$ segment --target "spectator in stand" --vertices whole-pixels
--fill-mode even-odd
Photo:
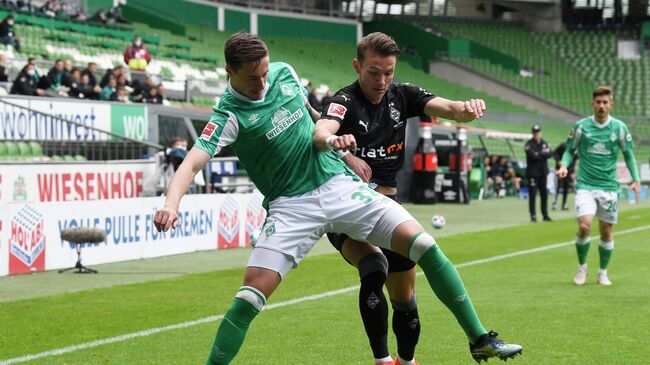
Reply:
[[[108,18],[112,20],[114,22],[122,23],[126,23],[126,21],[123,17],[121,8],[118,4],[118,6],[111,7],[108,12]]]
[[[142,38],[139,36],[135,36],[131,45],[127,47],[124,53],[124,62],[128,65],[130,70],[144,71],[151,59],[149,52],[142,42]]]
[[[71,70],[70,75],[70,86],[69,97],[74,98],[86,98],[81,91],[81,73],[80,69],[75,67]]]
[[[107,24],[108,20],[104,9],[100,9],[89,19],[91,23],[92,22],[99,23],[104,25]]]
[[[145,100],[148,95],[150,89],[156,86],[156,81],[153,75],[147,75],[145,82],[143,83],[137,79],[132,82],[132,85],[134,90],[130,97],[133,102],[147,102],[143,100]]]
[[[89,79],[89,85],[90,83],[93,87],[97,85],[97,79],[95,75],[96,69],[96,63],[92,62],[87,63],[87,68],[82,71],[82,76],[84,75],[88,75]]]
[[[34,5],[32,4],[32,0],[17,0],[16,4],[18,9],[18,10],[32,14],[36,14],[36,9]]]
[[[10,93],[13,94],[33,96],[41,96],[45,95],[45,90],[38,87],[40,79],[38,74],[35,69],[35,63],[28,63],[20,72],[15,79],[12,86]]]
[[[87,74],[82,74],[80,79],[80,83],[78,88],[79,96],[80,98],[89,99],[98,99],[98,95],[101,90],[98,85],[92,86],[90,82],[89,75]]]
[[[64,71],[67,75],[71,75],[70,74],[73,68],[72,61],[68,59],[67,59],[63,61],[64,63]]]
[[[7,68],[6,57],[4,54],[0,54],[0,82],[8,82],[8,72]]]
[[[65,71],[64,65],[64,61],[60,59],[55,61],[55,64],[49,72],[46,78],[49,86],[48,95],[51,96],[68,96],[68,92],[70,87],[70,77]]]
[[[121,65],[117,65],[115,68],[111,69],[107,69],[104,75],[101,80],[99,85],[102,89],[107,85],[110,78],[112,77],[116,79],[121,75],[125,73],[125,68]]]
[[[485,155],[483,158],[483,163],[486,175],[486,188],[488,192],[491,192],[494,184],[493,172],[492,171],[491,164],[491,160],[489,156]]]
[[[499,162],[491,164],[492,177],[495,185],[498,190],[497,192],[499,196],[505,196],[506,191],[505,189],[507,181],[510,181],[514,187],[517,192],[520,188],[520,178],[517,177],[513,167],[506,156],[501,156],[496,160]]]
[[[20,52],[20,37],[15,34],[13,30],[13,26],[15,20],[13,15],[8,15],[0,24],[0,43],[13,46],[17,52]]]
[[[57,10],[56,15],[59,18],[69,19],[73,19],[77,18],[77,13],[76,9],[72,6],[65,0],[60,0],[60,2]]]
[[[5,8],[12,10],[16,10],[18,8],[16,3],[12,0],[2,0],[1,2],[0,0],[0,5]]]
[[[116,88],[116,92],[115,101],[123,102],[126,103],[130,103],[128,91],[125,86],[119,86],[119,84]]]
[[[46,0],[46,2],[39,8],[39,12],[44,15],[50,17],[55,17],[58,10],[58,7],[55,0]]]
[[[316,88],[314,88],[312,83],[310,81],[307,86],[308,91],[309,89],[308,97],[308,101],[314,110],[321,112],[322,105],[318,98],[316,94],[317,92]]]
[[[160,89],[162,85],[158,85],[160,86],[155,86],[151,88],[148,92],[148,95],[144,98],[143,99],[142,103],[158,104],[162,104],[163,100],[163,95],[160,93],[161,89]]]
[[[117,97],[117,81],[115,77],[111,76],[108,81],[107,85],[103,88],[100,94],[99,99],[105,101],[115,101]]]

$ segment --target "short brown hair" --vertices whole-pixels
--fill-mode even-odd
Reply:
[[[613,92],[611,88],[607,86],[598,86],[593,92],[592,96],[592,100],[599,96],[610,96],[610,99],[613,99]]]
[[[254,62],[258,65],[264,57],[268,56],[268,49],[265,43],[257,36],[244,31],[233,34],[225,43],[224,48],[224,53],[226,62],[232,69],[236,70],[244,63]]]
[[[382,57],[389,56],[394,56],[398,57],[400,53],[400,50],[397,44],[393,38],[381,32],[375,32],[369,34],[362,38],[357,47],[357,61],[362,62],[367,51],[370,51]]]

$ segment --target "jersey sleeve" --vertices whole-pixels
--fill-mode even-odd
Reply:
[[[239,130],[239,125],[234,114],[226,111],[222,111],[217,109],[213,113],[209,121],[204,128],[200,135],[195,142],[195,146],[209,154],[211,156],[215,156],[225,147],[233,143],[237,138]]]
[[[436,97],[436,96],[424,89],[414,85],[406,83],[398,86],[402,89],[406,100],[407,118],[419,116],[424,114],[424,109],[426,104],[432,99]]]
[[[341,124],[345,122],[346,118],[351,118],[352,112],[354,105],[353,100],[351,96],[343,92],[339,92],[333,96],[334,97],[329,98],[323,106],[321,110],[321,119],[328,119],[335,120]]]
[[[573,161],[575,151],[578,149],[579,140],[581,139],[582,129],[579,123],[576,123],[569,132],[566,143],[566,148],[563,154],[561,161],[562,165],[568,167]]]
[[[638,182],[640,181],[640,177],[637,164],[633,152],[634,144],[632,136],[625,124],[621,124],[620,133],[619,139],[624,157],[626,165],[634,181]]]

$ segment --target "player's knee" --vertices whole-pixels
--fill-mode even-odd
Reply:
[[[584,237],[584,234],[589,234],[589,233],[591,230],[591,222],[585,221],[581,221],[579,222],[579,226],[580,234],[581,232]]]
[[[408,251],[409,258],[413,261],[417,263],[429,250],[433,248],[437,248],[437,244],[435,240],[431,235],[424,231],[422,231],[414,236],[411,241],[411,244]],[[439,249],[436,251],[440,251]]]
[[[604,249],[609,250],[613,250],[614,248],[614,240],[610,239],[605,239],[601,238],[599,245],[601,247]]]
[[[375,252],[369,254],[365,256],[360,260],[358,265],[359,275],[361,279],[371,274],[376,273],[381,273],[383,278],[383,282],[381,284],[382,286],[386,279],[388,272],[388,262],[386,258],[383,253],[379,252]]]
[[[259,290],[251,286],[242,286],[239,290],[235,296],[236,300],[238,298],[245,301],[249,303],[256,309],[259,311],[261,311],[266,303],[266,298],[264,294]]]
[[[392,306],[395,311],[408,312],[412,312],[416,310],[417,308],[417,304],[415,292],[413,292],[410,299],[409,299],[405,301],[401,301],[395,300],[391,298],[391,302]]]

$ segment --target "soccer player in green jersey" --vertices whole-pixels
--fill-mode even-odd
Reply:
[[[229,364],[238,353],[250,324],[263,308],[267,300],[290,270],[297,266],[322,235],[328,232],[341,232],[360,242],[370,242],[392,250],[416,262],[423,270],[435,294],[452,312],[472,340],[472,356],[477,360],[493,357],[510,358],[522,352],[522,346],[503,343],[493,331],[486,331],[479,320],[469,296],[455,267],[444,255],[434,240],[404,208],[394,201],[372,190],[347,167],[335,152],[316,149],[312,140],[315,129],[313,121],[320,116],[308,106],[305,92],[295,71],[286,63],[270,63],[266,44],[257,37],[245,32],[238,32],[226,41],[224,50],[229,81],[228,87],[199,138],[171,180],[164,205],[153,217],[157,230],[166,231],[179,225],[178,210],[181,199],[197,172],[224,147],[230,145],[247,171],[251,179],[265,197],[263,204],[268,213],[262,232],[248,261],[243,281],[218,330],[206,364]],[[328,136],[326,145],[335,149],[356,147],[352,135]],[[480,115],[483,111],[467,105],[460,113]]]
[[[593,217],[598,216],[599,220],[600,242],[599,246],[600,262],[597,283],[603,285],[611,285],[607,272],[607,268],[611,258],[614,246],[613,233],[613,225],[617,223],[618,213],[617,205],[619,184],[616,173],[616,165],[619,151],[623,152],[626,165],[633,179],[630,189],[634,191],[638,202],[640,191],[640,179],[636,162],[633,153],[633,140],[627,126],[621,121],[611,116],[610,112],[613,107],[613,94],[610,88],[600,86],[593,93],[592,105],[595,115],[578,121],[570,132],[557,176],[564,179],[568,173],[567,167],[571,164],[576,150],[580,159],[580,163],[577,178],[577,191],[575,199],[576,216],[578,221],[578,231],[576,239],[576,246],[579,264],[577,272],[573,280],[576,285],[582,285],[586,282],[587,270],[587,256],[590,244],[590,233]]]

